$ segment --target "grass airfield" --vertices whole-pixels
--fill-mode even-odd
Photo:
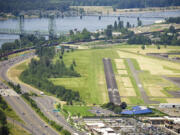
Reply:
[[[142,50],[140,45],[116,45],[108,48],[88,49],[76,50],[73,52],[65,53],[64,57],[64,61],[69,67],[73,60],[75,60],[77,66],[74,67],[77,72],[81,74],[81,77],[73,78],[48,78],[56,85],[61,85],[65,87],[79,92],[82,99],[86,105],[100,105],[109,102],[106,84],[102,59],[105,57],[111,58],[112,60],[113,68],[118,86],[119,92],[120,92],[121,100],[131,104],[139,105],[144,104],[144,101],[142,100],[140,92],[136,83],[133,77],[130,69],[127,63],[127,58],[131,59],[132,62],[136,70],[139,71],[139,77],[144,88],[146,93],[151,100],[160,102],[161,103],[175,103],[180,102],[180,98],[174,97],[167,91],[175,91],[180,90],[180,88],[173,83],[163,78],[163,76],[180,77],[180,63],[170,62],[172,61],[163,60],[154,57],[146,56],[146,53],[162,53],[171,52],[175,51],[180,50],[180,47],[174,46],[169,46],[165,49],[163,45],[159,50],[154,45],[147,46],[145,50]],[[28,61],[21,63],[9,70],[8,75],[17,80],[20,74],[27,66]],[[54,63],[59,57],[59,53],[54,59]]]
[[[119,45],[109,48],[96,49],[76,50],[75,52],[65,53],[64,62],[68,65],[72,64],[73,59],[75,60],[77,65],[74,69],[81,74],[81,77],[75,78],[51,78],[50,80],[56,85],[62,85],[73,90],[79,91],[81,97],[84,102],[88,105],[97,104],[97,105],[102,104],[108,102],[108,98],[105,78],[103,65],[102,58],[107,57],[112,58],[113,68],[115,74],[121,98],[121,99],[129,104],[144,104],[143,100],[141,99],[141,95],[139,91],[138,87],[127,64],[126,59],[130,58],[135,68],[140,71],[139,76],[147,95],[151,100],[168,103],[173,103],[180,102],[180,98],[173,98],[173,96],[169,94],[167,90],[172,91],[180,90],[180,88],[171,82],[162,77],[165,76],[173,76],[180,77],[180,63],[176,63],[152,57],[146,56],[146,53],[163,53],[175,51],[180,48],[175,46],[169,46],[166,48],[162,45],[160,50],[155,47],[157,46],[149,46],[144,50],[142,50],[140,45]],[[55,60],[59,58],[58,54]]]

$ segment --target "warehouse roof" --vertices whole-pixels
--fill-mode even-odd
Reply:
[[[120,113],[122,114],[130,115],[143,114],[152,113],[152,110],[146,107],[142,106],[135,106],[134,108],[133,106],[131,110],[125,110]]]

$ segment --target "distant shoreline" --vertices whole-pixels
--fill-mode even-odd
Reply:
[[[116,11],[113,11],[113,8],[110,6],[72,6],[69,8],[78,10],[82,8],[84,9],[84,12],[82,14],[84,16],[116,16],[120,15],[129,14],[146,13],[157,12],[176,11],[180,11],[180,6],[170,7],[164,7],[142,8],[123,9],[116,9]],[[0,21],[7,20],[12,18],[16,18],[18,17],[11,14],[12,13],[8,13],[4,15],[6,16],[0,16]],[[25,12],[25,18],[29,19],[34,18],[40,18],[37,14],[27,15]],[[68,15],[63,15],[66,17],[70,17],[79,16],[81,15],[80,13],[70,14],[71,10]],[[57,12],[55,9],[54,12]]]

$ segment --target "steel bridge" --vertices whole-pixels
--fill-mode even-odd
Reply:
[[[25,30],[24,27],[24,15],[20,15],[19,18],[19,29],[16,29],[0,28],[0,34],[16,35],[23,35],[28,34],[28,35],[32,34],[38,36],[47,36],[51,38],[56,37],[58,35],[64,34],[61,32],[57,32],[56,30],[55,17],[56,16],[52,15],[49,17],[49,22],[48,31],[36,30],[32,31],[34,30]]]

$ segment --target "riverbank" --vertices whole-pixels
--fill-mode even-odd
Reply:
[[[82,15],[85,16],[93,15],[96,16],[102,15],[103,16],[115,16],[125,14],[129,14],[146,13],[158,12],[163,11],[161,12],[170,11],[180,11],[180,6],[162,7],[155,7],[149,8],[151,7],[145,8],[140,8],[122,9],[113,9],[113,7],[111,6],[71,6],[70,9],[72,10],[67,11],[62,13],[61,11],[57,10],[46,10],[48,11],[35,10],[23,11],[24,17],[28,19],[35,18],[37,18],[48,17],[48,16],[53,14],[57,16],[58,17],[71,17],[80,16],[81,14],[81,10],[83,9]],[[12,18],[16,18],[18,17],[10,13],[0,13],[0,21],[6,20]]]
[[[71,6],[72,10],[73,9],[79,10],[82,9],[86,12],[84,12],[85,15],[94,14],[109,15],[117,15],[122,14],[137,13],[153,12],[164,11],[175,11],[180,10],[180,6],[163,7],[157,7],[139,8],[123,9],[113,9],[113,7],[111,6]]]

